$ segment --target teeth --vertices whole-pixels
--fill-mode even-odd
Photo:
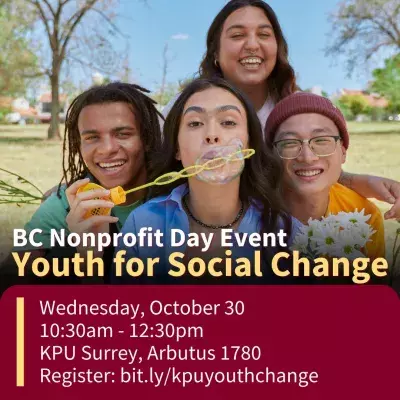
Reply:
[[[323,170],[303,170],[301,171],[296,171],[296,175],[304,176],[308,177],[317,175],[323,172],[321,171]]]
[[[120,162],[108,163],[99,163],[99,166],[103,168],[113,168],[124,165],[125,163],[125,161],[118,161]]]
[[[252,58],[249,58],[243,59],[239,62],[242,64],[259,64],[263,61],[260,58],[256,57]]]

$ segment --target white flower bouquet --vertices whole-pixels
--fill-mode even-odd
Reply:
[[[296,236],[290,250],[297,250],[304,256],[310,259],[321,257],[345,257],[350,260],[366,256],[366,244],[371,241],[371,237],[375,232],[367,222],[371,216],[364,214],[364,209],[360,212],[356,211],[351,213],[341,212],[335,215],[330,215],[319,220],[314,220],[310,218],[307,225],[304,225]]]

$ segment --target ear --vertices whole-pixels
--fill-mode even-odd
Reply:
[[[343,165],[346,161],[347,150],[346,149],[343,145],[342,143],[341,148],[341,149],[342,154],[341,159]]]
[[[181,158],[179,146],[178,148],[175,155],[175,159],[179,161],[181,161]]]

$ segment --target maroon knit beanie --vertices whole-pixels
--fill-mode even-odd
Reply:
[[[340,110],[327,98],[307,92],[296,92],[280,101],[273,109],[267,120],[265,128],[265,136],[267,144],[272,145],[276,132],[279,127],[285,120],[294,115],[306,113],[315,113],[323,115],[332,120],[338,128],[345,148],[347,149],[349,145],[349,135],[344,117]]]

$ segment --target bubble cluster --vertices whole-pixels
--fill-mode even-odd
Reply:
[[[205,165],[206,167],[196,175],[196,178],[204,182],[215,184],[225,184],[233,180],[241,174],[244,168],[244,162],[245,158],[242,152],[243,144],[239,139],[232,139],[228,144],[219,146],[211,146],[198,157],[195,164],[198,165]]]

